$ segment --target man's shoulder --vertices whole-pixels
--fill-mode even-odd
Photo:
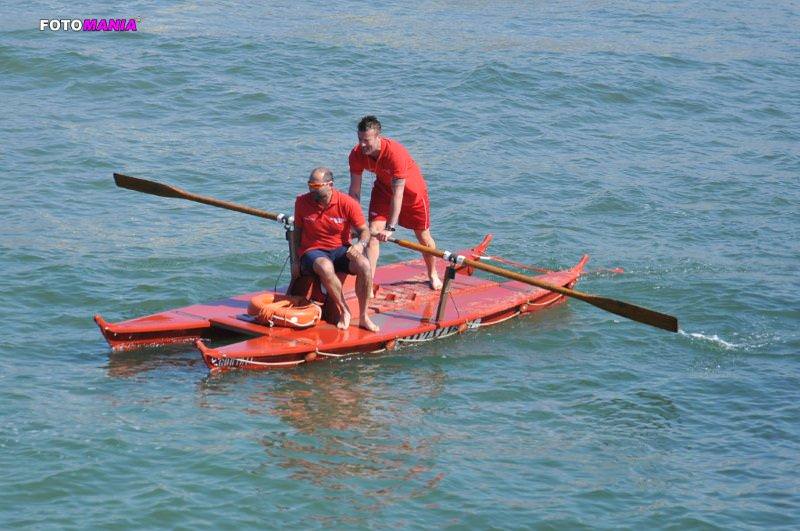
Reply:
[[[357,206],[360,204],[348,194],[343,192],[339,190],[334,190],[334,200],[340,204],[346,206],[351,206],[355,205]]]
[[[383,137],[386,142],[382,149],[386,149],[386,153],[393,155],[410,156],[410,155],[406,147],[400,142],[391,138]]]
[[[390,149],[393,148],[398,148],[405,149],[404,145],[399,141],[393,138],[387,137],[383,137],[383,140],[385,140],[387,145]]]
[[[356,144],[351,150],[349,154],[349,157],[351,160],[363,156],[359,144]]]
[[[340,212],[346,212],[348,211],[352,213],[356,212],[361,212],[361,207],[360,203],[348,194],[340,191],[336,190],[337,195],[336,199],[338,206]]]
[[[312,193],[309,192],[305,193],[296,195],[295,204],[297,206],[303,206],[307,205],[311,201],[313,201]]]

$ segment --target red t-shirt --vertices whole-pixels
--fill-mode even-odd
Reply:
[[[415,202],[418,196],[427,195],[427,187],[419,167],[404,146],[398,142],[389,138],[381,137],[381,149],[377,160],[363,154],[358,143],[351,151],[349,157],[349,167],[352,174],[361,175],[365,169],[376,174],[375,186],[390,196],[392,195],[392,179],[396,177],[405,179],[403,203]]]
[[[302,257],[307,251],[314,249],[332,250],[349,243],[351,239],[351,228],[358,228],[367,225],[359,204],[351,197],[334,189],[329,204],[324,207],[314,200],[313,192],[297,196],[295,204],[294,217],[294,222],[296,230],[302,230],[298,257]]]

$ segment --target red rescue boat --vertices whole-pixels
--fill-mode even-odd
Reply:
[[[358,309],[353,276],[348,276],[343,284],[345,298],[354,317],[350,329],[342,330],[323,320],[313,326],[301,329],[260,324],[247,312],[250,301],[270,292],[248,293],[208,303],[189,306],[117,323],[108,323],[98,314],[94,319],[114,351],[179,342],[194,342],[211,370],[238,368],[259,370],[292,367],[308,362],[357,354],[376,353],[406,345],[440,339],[494,324],[557,304],[564,300],[564,295],[517,281],[498,281],[472,276],[471,268],[455,267],[447,286],[443,291],[430,290],[423,260],[416,260],[381,266],[376,270],[374,295],[369,304],[372,319],[381,329],[377,333],[358,328]],[[561,287],[573,288],[584,268],[589,256],[584,256],[574,267],[533,277],[538,280]],[[215,348],[207,347],[203,340],[229,336],[231,332],[247,337],[239,342]],[[492,236],[487,236],[482,243],[463,255],[468,258],[479,259],[489,245]],[[448,273],[443,262],[441,274],[446,278]]]
[[[395,349],[400,346],[449,337],[469,330],[491,325],[563,302],[566,297],[576,298],[599,308],[648,325],[674,332],[678,330],[677,318],[622,301],[572,290],[589,258],[585,255],[570,269],[551,271],[532,277],[481,262],[492,238],[488,234],[481,243],[470,250],[452,253],[393,238],[391,243],[443,259],[437,262],[445,284],[441,290],[430,290],[423,261],[419,259],[378,267],[375,273],[373,295],[369,303],[370,319],[381,328],[376,333],[358,327],[358,307],[353,276],[348,276],[343,283],[344,296],[353,317],[350,327],[344,331],[335,326],[338,316],[328,316],[328,320],[319,320],[319,312],[307,305],[304,298],[316,293],[315,300],[320,301],[320,291],[311,289],[310,282],[294,282],[290,296],[266,291],[244,294],[203,304],[193,305],[116,323],[109,323],[97,314],[94,319],[112,349],[121,350],[179,342],[194,342],[208,367],[214,371],[235,368],[261,370],[291,367],[319,360]],[[284,223],[288,242],[292,242],[293,219],[288,215],[272,213],[191,193],[169,185],[114,173],[117,186],[155,195],[186,199]],[[208,347],[203,340],[232,335],[245,339],[224,346]],[[472,276],[475,268],[506,278],[501,281]],[[280,304],[270,307],[277,300]]]

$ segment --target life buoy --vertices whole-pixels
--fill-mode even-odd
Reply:
[[[254,317],[257,322],[264,324],[301,329],[313,326],[321,319],[322,309],[301,296],[278,295],[273,293],[263,293],[252,298],[248,306],[248,314]]]

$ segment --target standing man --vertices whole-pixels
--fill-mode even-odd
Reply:
[[[308,183],[310,192],[297,197],[294,212],[294,248],[296,253],[292,262],[292,279],[298,278],[301,274],[317,274],[339,311],[340,317],[337,327],[344,330],[349,327],[351,316],[343,295],[341,282],[337,276],[336,272],[348,272],[356,275],[356,292],[359,304],[359,327],[376,333],[380,328],[371,321],[367,314],[367,304],[372,288],[372,276],[369,262],[363,253],[370,239],[370,233],[365,221],[359,204],[350,197],[333,188],[333,173],[328,168],[318,167],[311,172]],[[359,233],[359,241],[350,245],[351,231],[354,227]]]
[[[392,236],[398,225],[414,230],[417,239],[423,246],[436,247],[430,232],[430,213],[427,187],[419,167],[404,146],[397,141],[381,136],[381,124],[375,116],[369,115],[361,119],[357,127],[358,143],[349,154],[350,182],[349,195],[360,202],[362,175],[364,169],[376,175],[369,206],[369,230],[375,237],[369,240],[367,255],[374,275],[380,251],[378,240],[385,241]],[[435,268],[435,257],[423,253],[431,288],[435,290],[441,289],[442,283]]]

